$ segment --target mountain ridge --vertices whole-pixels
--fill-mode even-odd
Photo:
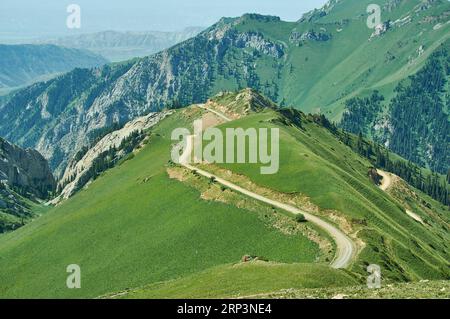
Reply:
[[[373,169],[373,163],[340,140],[340,132],[322,115],[308,115],[294,109],[256,106],[265,98],[251,90],[218,94],[206,106],[240,115],[230,122],[216,121],[216,128],[278,128],[280,132],[280,171],[273,175],[260,175],[259,165],[247,163],[232,164],[204,163],[195,165],[250,191],[299,208],[333,223],[357,244],[356,260],[345,270],[336,271],[328,267],[335,252],[329,238],[307,222],[300,222],[287,213],[221,186],[212,179],[200,177],[195,171],[187,171],[171,161],[171,150],[176,142],[172,138],[173,129],[184,127],[192,130],[193,122],[201,118],[211,124],[215,114],[196,105],[179,108],[148,131],[148,141],[134,157],[104,172],[86,188],[81,190],[33,222],[0,238],[0,280],[5,284],[0,287],[2,296],[53,297],[96,297],[146,286],[151,289],[156,284],[206,273],[212,284],[217,278],[230,277],[221,271],[232,266],[235,281],[244,273],[237,268],[250,267],[251,283],[261,276],[266,278],[260,285],[241,288],[248,296],[273,289],[353,285],[366,282],[368,264],[381,265],[384,283],[440,279],[448,279],[448,208],[405,184],[391,192],[382,191],[369,174]],[[83,289],[67,289],[64,284],[66,279],[65,266],[76,261],[83,266]],[[291,271],[298,273],[295,282],[277,279]],[[247,258],[261,261],[261,271],[253,270]],[[423,223],[418,222],[406,213],[406,208],[421,217]],[[358,137],[349,134],[349,138],[358,144]],[[141,293],[152,296],[148,290]]]
[[[196,27],[190,27],[181,31],[175,32],[149,31],[136,32],[132,31],[127,31],[123,32],[110,30],[101,32],[62,37],[54,39],[45,39],[36,41],[37,44],[51,44],[71,48],[84,49],[104,57],[112,62],[118,62],[140,57],[148,56],[168,48],[178,43],[186,40],[198,34],[204,28]]]
[[[207,101],[208,97],[224,90],[236,90],[246,87],[255,88],[283,106],[292,105],[306,112],[321,113],[337,121],[345,110],[345,102],[353,96],[364,96],[376,86],[388,101],[395,96],[394,88],[398,82],[421,69],[428,57],[448,36],[449,24],[440,22],[449,20],[444,14],[450,10],[449,2],[428,1],[416,11],[422,1],[383,1],[391,9],[387,10],[388,17],[395,21],[410,13],[412,22],[397,25],[370,41],[373,31],[366,27],[366,0],[361,2],[347,0],[334,3],[333,10],[313,21],[283,22],[277,17],[248,14],[238,18],[224,18],[195,37],[152,56],[91,70],[75,71],[45,84],[36,85],[18,93],[0,108],[10,118],[14,118],[18,110],[29,109],[34,115],[22,115],[19,123],[6,123],[0,126],[0,134],[21,145],[35,147],[50,160],[51,166],[57,174],[61,173],[70,157],[88,143],[87,135],[89,131],[118,122],[122,124],[133,118],[153,111]],[[340,18],[355,8],[361,13],[346,20]],[[40,115],[42,109],[54,109],[59,111],[45,113],[48,119]],[[369,58],[371,53],[388,51],[392,55],[379,54]],[[71,88],[63,95],[58,93],[62,86]],[[442,27],[435,30],[436,23],[441,23]],[[423,47],[423,53],[417,53],[418,47]],[[416,31],[425,28],[421,35]],[[442,16],[437,21],[433,16]]]

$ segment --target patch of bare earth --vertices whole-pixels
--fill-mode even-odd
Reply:
[[[201,109],[194,107],[186,107],[188,108],[184,108],[181,112],[182,116],[186,119],[185,120],[192,123],[197,119],[201,117],[203,111]]]
[[[202,115],[202,128],[204,129],[216,126],[224,122],[225,121],[215,114],[210,112],[207,112]]]
[[[249,110],[244,109],[237,111],[239,110],[233,110],[233,107],[229,105],[223,105],[213,101],[209,100],[205,105],[206,108],[213,110],[222,114],[233,120],[239,119],[248,114]]]

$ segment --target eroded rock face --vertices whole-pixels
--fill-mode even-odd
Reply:
[[[0,180],[12,187],[18,188],[23,193],[29,193],[39,198],[46,198],[50,192],[54,190],[56,185],[55,180],[45,159],[39,152],[31,149],[23,149],[8,142],[0,137]]]
[[[75,158],[70,161],[61,179],[58,183],[58,187],[61,191],[58,197],[51,201],[52,204],[56,204],[65,199],[69,198],[78,190],[89,182],[92,178],[92,168],[100,157],[111,157],[106,160],[113,162],[112,164],[116,163],[123,158],[134,149],[134,145],[124,145],[124,141],[135,133],[142,132],[150,128],[172,113],[172,111],[165,111],[163,112],[151,113],[145,116],[139,117],[129,122],[122,128],[106,135],[99,141],[84,153],[80,160]],[[145,137],[145,133],[136,137],[135,142],[140,143]]]
[[[318,32],[312,30],[302,33],[299,32],[295,30],[291,33],[289,41],[294,44],[298,45],[302,43],[303,42],[312,41],[323,42],[328,41],[331,39],[331,35],[326,33],[325,34],[326,30],[325,30]]]

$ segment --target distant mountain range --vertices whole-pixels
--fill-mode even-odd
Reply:
[[[41,40],[36,43],[43,43],[52,44],[65,47],[89,50],[90,51],[100,55],[113,62],[123,61],[137,57],[144,57],[158,52],[168,48],[178,43],[195,36],[203,30],[203,28],[197,27],[190,27],[178,32],[162,32],[158,31],[138,32],[126,32],[108,31],[57,38],[58,39]]]
[[[131,119],[168,107],[178,107],[204,101],[210,96],[222,90],[234,90],[247,87],[254,88],[283,106],[293,106],[306,112],[322,113],[332,120],[351,127],[391,148],[407,159],[443,173],[448,169],[448,138],[450,130],[448,116],[448,54],[450,47],[450,2],[440,0],[387,0],[382,7],[384,26],[377,31],[367,27],[367,7],[372,1],[332,0],[323,8],[307,14],[297,22],[284,22],[277,17],[248,14],[238,18],[224,18],[195,37],[154,55],[122,63],[107,65],[99,69],[78,69],[51,81],[36,84],[17,93],[0,106],[0,134],[19,145],[36,148],[47,158],[56,173],[61,174],[71,157],[84,146],[89,144],[89,132],[117,124],[124,124]],[[441,78],[437,87],[420,88],[427,91],[425,103],[408,103],[416,100],[410,77],[416,74],[426,82],[427,76],[418,71]],[[378,94],[373,105],[363,99],[373,95]],[[357,114],[358,105],[363,105],[363,115]]]
[[[72,70],[75,68],[87,68],[99,66],[107,63],[108,61],[102,57],[89,51],[76,49],[64,48],[53,45],[6,45],[0,44],[0,91],[5,92],[12,89],[24,86],[53,77],[58,74],[64,73]]]

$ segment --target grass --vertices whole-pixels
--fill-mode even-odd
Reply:
[[[237,164],[207,165],[212,173],[225,168],[234,172],[228,179],[243,175],[238,183],[247,180],[276,194],[293,197],[306,196],[315,213],[363,241],[362,249],[351,269],[352,276],[319,263],[312,264],[321,254],[317,244],[298,234],[286,234],[235,198],[228,202],[200,199],[203,190],[194,185],[169,178],[168,173],[171,145],[170,134],[175,127],[189,127],[202,111],[197,108],[188,108],[167,118],[152,130],[149,143],[131,159],[104,173],[86,189],[23,228],[0,237],[0,297],[54,297],[94,297],[125,291],[133,298],[176,297],[214,297],[258,294],[292,288],[296,289],[354,285],[358,277],[367,275],[366,266],[373,263],[381,266],[383,279],[388,283],[399,280],[438,279],[448,278],[449,236],[446,215],[449,211],[416,191],[387,194],[374,185],[366,175],[370,164],[341,143],[326,129],[315,123],[312,117],[301,115],[302,128],[286,124],[276,111],[267,109],[219,126],[224,127],[280,128],[280,171],[274,175],[260,175],[260,165]],[[65,285],[67,264],[80,264],[82,272],[82,289],[68,290]],[[272,263],[235,265],[244,255],[264,257]],[[403,212],[407,204],[429,222],[424,226],[414,221]],[[235,102],[235,98],[223,98],[223,103]]]
[[[37,220],[12,233],[0,237],[0,297],[63,298],[94,297],[111,292],[186,276],[218,265],[239,261],[244,254],[263,256],[269,260],[289,263],[314,261],[319,252],[317,245],[299,235],[290,236],[264,224],[255,213],[226,204],[201,200],[198,190],[168,178],[165,165],[169,159],[171,146],[170,133],[173,128],[190,123],[178,113],[166,119],[153,132],[150,143],[132,159],[107,172],[71,199],[52,209]],[[81,266],[82,276],[82,289],[68,290],[65,285],[67,275],[66,266],[74,263]]]
[[[253,296],[283,289],[329,287],[339,287],[353,285],[359,282],[345,271],[333,269],[325,265],[303,264],[273,264],[259,261],[229,265],[223,265],[189,276],[175,280],[163,282],[124,292],[118,295],[105,297],[142,299],[155,298],[234,298],[248,296]]]
[[[332,298],[347,299],[449,299],[450,295],[450,281],[429,281],[425,280],[423,281],[406,283],[382,284],[381,289],[370,289],[365,286],[338,287],[310,289],[311,288],[299,289],[293,289],[275,292],[258,296],[258,298],[288,298],[301,299],[305,298],[314,299],[328,299]]]
[[[418,23],[426,16],[439,16],[449,8],[450,4],[446,1],[413,15],[413,22],[390,30],[381,37],[368,41],[373,31],[367,27],[367,16],[366,9],[369,4],[377,3],[382,6],[387,2],[382,0],[378,1],[366,0],[353,1],[347,0],[337,4],[329,15],[320,18],[314,22],[303,21],[298,23],[286,22],[263,22],[256,20],[246,20],[235,27],[240,31],[258,32],[275,43],[283,43],[285,52],[282,61],[276,60],[266,62],[262,59],[257,70],[262,84],[273,79],[280,89],[277,102],[284,100],[290,105],[294,106],[305,112],[320,112],[335,120],[339,120],[344,110],[344,102],[351,97],[364,95],[376,89],[381,91],[388,101],[395,95],[393,90],[398,82],[419,70],[423,65],[429,55],[442,43],[449,39],[449,23],[437,30],[433,30],[434,23]],[[294,29],[301,33],[313,30],[331,35],[331,40],[323,42],[315,41],[307,41],[298,46],[289,41],[289,37]],[[414,0],[403,4],[391,11],[382,10],[382,21],[394,21],[408,15],[420,1]],[[422,44],[425,49],[424,54],[420,57],[415,53]],[[278,73],[276,68],[281,65],[281,70],[277,79],[273,75]],[[388,52],[396,58],[387,60]]]
[[[330,213],[335,212],[349,223],[353,233],[359,231],[358,237],[365,242],[365,246],[351,270],[365,274],[367,265],[376,263],[382,266],[387,277],[394,280],[414,280],[422,278],[435,279],[448,278],[449,240],[448,225],[443,218],[435,217],[448,214],[448,209],[417,191],[413,192],[415,197],[409,197],[409,206],[414,206],[411,202],[422,207],[419,211],[424,213],[432,222],[426,226],[419,224],[406,215],[405,210],[407,206],[400,197],[387,194],[372,183],[367,174],[371,164],[340,142],[327,130],[313,122],[310,117],[302,116],[302,129],[291,126],[285,126],[273,120],[279,116],[273,111],[265,111],[222,125],[222,129],[229,127],[255,128],[266,127],[278,127],[280,131],[280,171],[273,175],[261,175],[259,170],[260,164],[229,164],[211,165],[206,169],[219,174],[218,167],[230,170],[236,174],[246,176],[254,183],[281,193],[306,195],[320,210],[319,214],[326,219],[330,219]],[[366,226],[358,225],[361,220]],[[431,209],[424,209],[427,204]]]

